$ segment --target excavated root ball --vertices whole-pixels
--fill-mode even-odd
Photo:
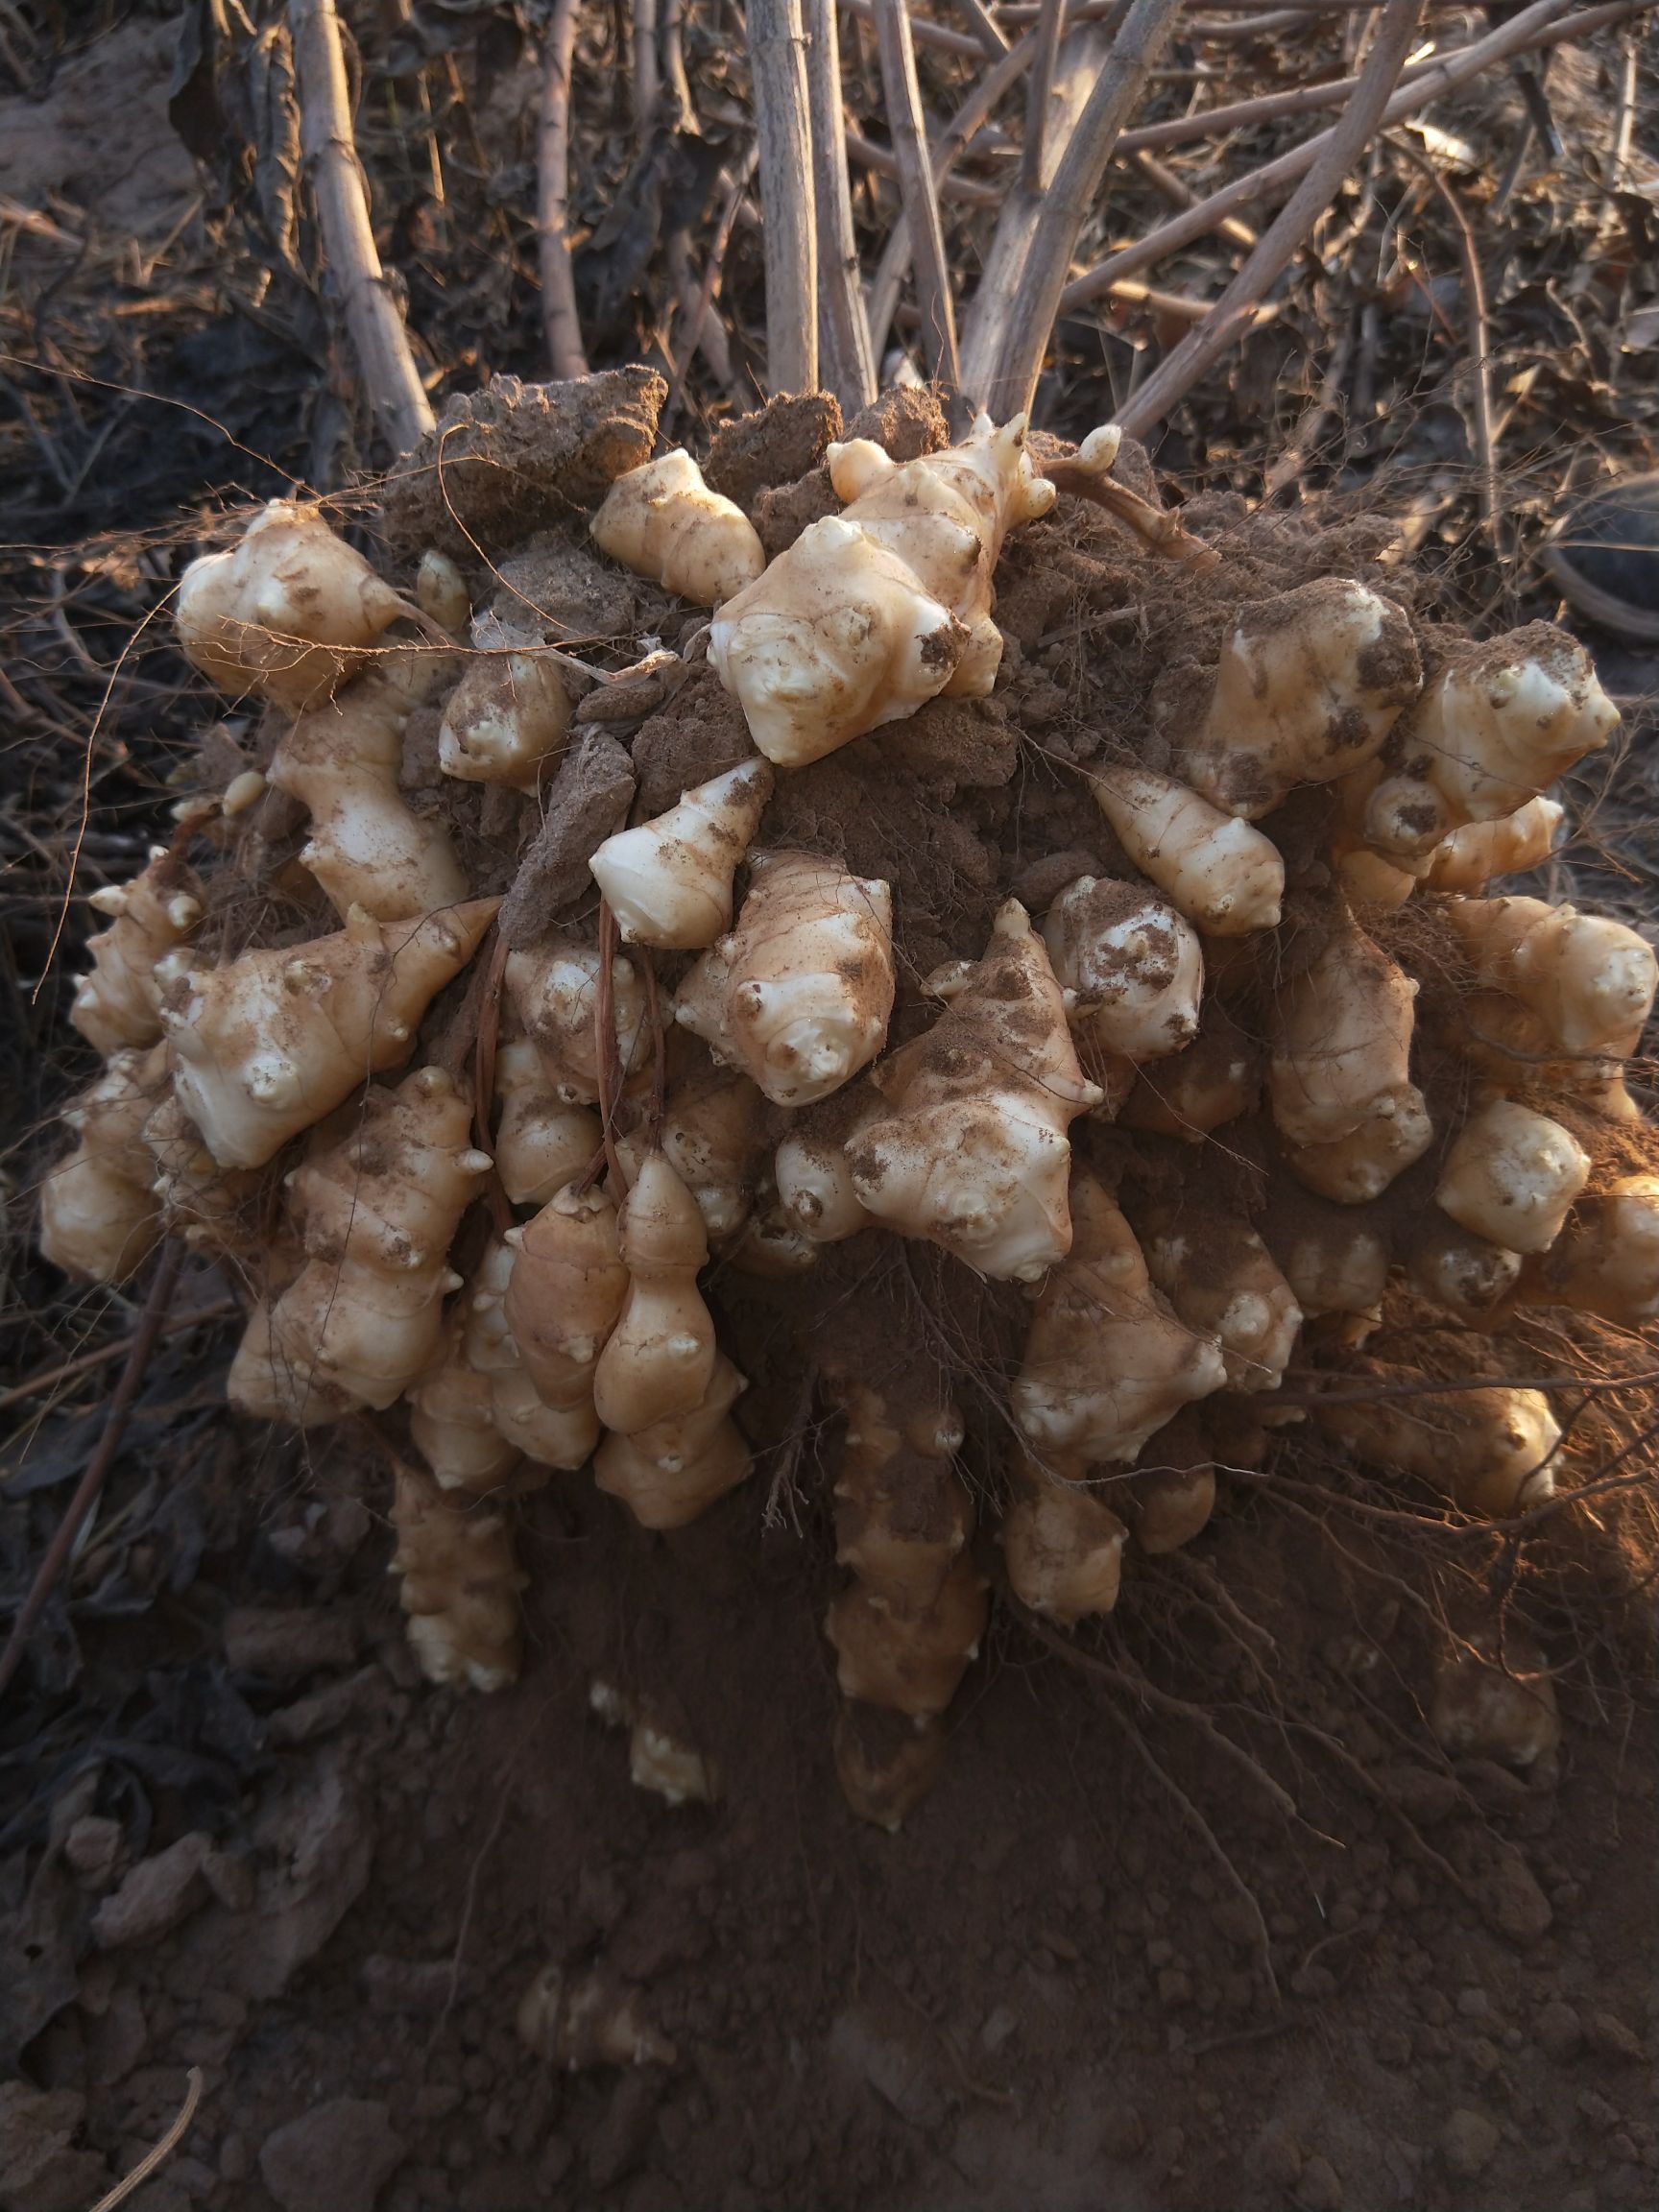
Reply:
[[[251,1307],[228,1390],[243,1412],[301,1427],[373,1414],[398,1458],[394,1571],[421,1663],[432,1679],[493,1689],[519,1664],[515,1498],[550,1479],[594,1484],[656,1546],[706,1513],[745,1546],[783,1473],[836,1558],[803,1567],[839,1692],[833,1762],[853,1809],[891,1829],[929,1788],[998,1597],[1085,1641],[1176,1578],[1158,1558],[1190,1545],[1217,1564],[1233,1468],[1270,1523],[1278,1453],[1309,1482],[1395,1490],[1398,1516],[1526,1514],[1590,1463],[1571,1362],[1659,1319],[1659,1155],[1638,1081],[1659,965],[1643,930],[1530,892],[1487,896],[1551,854],[1563,817],[1551,781],[1610,738],[1617,719],[1582,647],[1547,624],[1473,641],[1425,617],[1429,585],[1372,530],[1201,501],[1174,530],[1110,429],[1077,452],[983,418],[952,445],[931,396],[870,411],[837,443],[834,408],[803,398],[799,483],[764,472],[765,422],[723,432],[712,492],[686,451],[652,458],[665,385],[643,370],[458,398],[383,494],[383,577],[309,507],[278,500],[181,580],[182,645],[223,689],[268,702],[260,771],[184,805],[169,847],[108,890],[71,1019],[92,1052],[39,1176],[42,1253],[74,1275],[119,1283],[170,1233],[223,1262]],[[1541,1661],[1470,1638],[1419,1699],[1450,1752],[1536,1763],[1557,1725]],[[666,2056],[632,1992],[588,1966],[550,1968],[525,2001],[520,2032],[555,2064],[629,2063]],[[670,1795],[715,1786],[682,1730],[631,1709],[640,1778]]]

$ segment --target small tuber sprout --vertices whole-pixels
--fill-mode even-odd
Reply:
[[[1478,893],[1492,878],[1533,870],[1550,856],[1565,810],[1559,803],[1538,796],[1513,813],[1493,820],[1469,823],[1454,830],[1433,849],[1425,881],[1429,890],[1446,895]]]
[[[1645,939],[1622,923],[1530,898],[1513,897],[1494,900],[1456,900],[1445,911],[1483,985],[1509,991],[1539,1018],[1551,1037],[1569,1054],[1630,1050],[1651,1013],[1659,978],[1659,961]]]
[[[155,1191],[156,1168],[143,1133],[167,1081],[167,1048],[157,1046],[145,1052],[116,1050],[96,1081],[65,1109],[62,1118],[79,1139],[73,1152],[47,1170],[40,1185],[39,1246],[46,1261],[72,1275],[109,1285],[126,1281],[141,1264],[162,1236],[162,1210]]]

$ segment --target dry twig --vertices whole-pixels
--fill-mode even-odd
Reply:
[[[877,0],[878,41],[890,132],[900,170],[901,190],[909,234],[925,356],[930,374],[953,393],[960,382],[950,277],[922,108],[906,0]]]
[[[801,0],[750,0],[748,23],[758,145],[760,197],[763,210],[768,385],[772,393],[807,393],[818,389],[818,286],[813,156]]]
[[[820,382],[850,414],[873,402],[878,387],[873,343],[861,286],[846,158],[836,0],[803,0],[803,18],[807,36],[806,72],[811,133],[820,294],[818,315]]]
[[[578,0],[555,0],[544,50],[538,152],[538,232],[543,328],[548,358],[555,377],[567,378],[588,374],[575,294],[568,237],[569,121],[571,69],[577,23]]]

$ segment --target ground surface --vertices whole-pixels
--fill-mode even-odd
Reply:
[[[0,2205],[12,2212],[85,2206],[166,2130],[199,2067],[204,2100],[180,2151],[133,2205],[517,2212],[517,2207],[1139,2212],[1139,2208],[1598,2212],[1659,2196],[1653,2107],[1655,1777],[1643,1587],[1614,1526],[1532,1566],[1527,1610],[1558,1678],[1566,1739],[1558,1776],[1447,1764],[1424,1726],[1443,1604],[1501,1596],[1516,1562],[1498,1547],[1452,1552],[1426,1580],[1389,1525],[1314,1504],[1292,1455],[1277,1487],[1239,1478],[1191,1553],[1139,1565],[1110,1636],[1070,1658],[1001,1619],[957,1706],[945,1779],[896,1839],[846,1815],[830,1760],[834,1673],[818,1623],[835,1576],[814,1438],[773,1504],[763,1478],[678,1537],[652,1541],[573,1478],[526,1502],[530,1660],[519,1686],[490,1701],[429,1693],[417,1682],[386,1580],[385,1470],[349,1440],[301,1453],[222,1411],[225,1285],[203,1281],[161,1347],[95,1531],[0,1722]],[[20,563],[9,606],[27,716],[6,807],[20,1230],[26,1228],[31,1125],[63,1084],[46,962],[76,785],[52,767],[91,724],[124,627],[154,598],[177,512],[210,485],[280,486],[195,419],[76,384],[84,373],[177,396],[319,481],[349,433],[297,320],[227,305],[200,230],[154,275],[195,188],[160,120],[173,26],[146,15],[31,83],[0,115],[0,190],[87,251],[22,232],[10,344],[73,390],[70,430],[31,382],[7,454],[21,536],[43,547],[136,528],[152,565]],[[92,863],[118,877],[164,807],[168,761],[206,716],[163,655],[115,687],[93,761]],[[96,1433],[112,1363],[24,1397],[0,1492],[0,1589],[19,1594]],[[631,1984],[674,2062],[558,2076],[515,2034],[517,2001],[549,1960]],[[629,1784],[625,1746],[589,1710],[594,1675],[670,1699],[726,1779],[718,1807],[673,1810]],[[72,1303],[18,1250],[7,1320],[9,1369],[25,1380],[125,1336],[132,1309],[105,1297]],[[1622,833],[1616,869],[1637,911],[1659,854]],[[167,301],[165,342],[132,350],[130,303]],[[115,76],[130,122],[115,158],[104,126]]]

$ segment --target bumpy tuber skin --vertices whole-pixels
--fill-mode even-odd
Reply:
[[[1186,1405],[1221,1387],[1228,1378],[1219,1343],[1183,1325],[1152,1284],[1139,1244],[1118,1208],[1093,1176],[1081,1172],[1072,1179],[1071,1209],[1075,1231],[1070,1256],[1054,1273],[1039,1300],[1012,1397],[1016,1424],[1037,1456],[1076,1455],[1088,1463],[1132,1462],[1147,1440]]]
[[[106,1057],[124,1047],[146,1047],[161,1038],[160,987],[155,977],[156,966],[188,938],[203,916],[202,886],[179,854],[159,845],[152,848],[147,868],[129,883],[106,886],[92,893],[89,902],[97,912],[111,918],[110,926],[88,941],[92,969],[77,985],[69,1018],[74,1027]]]
[[[595,1362],[622,1310],[630,1278],[618,1251],[616,1208],[608,1195],[596,1189],[582,1192],[573,1184],[556,1194],[528,1224],[507,1231],[505,1240],[517,1254],[504,1296],[503,1318],[539,1397],[551,1408],[572,1410],[591,1402]]]
[[[63,1120],[79,1139],[74,1152],[47,1171],[41,1183],[39,1243],[43,1258],[71,1275],[109,1284],[123,1282],[140,1266],[162,1234],[162,1210],[154,1191],[156,1166],[144,1140],[144,1128],[167,1082],[166,1047],[157,1046],[146,1052],[116,1051],[96,1082],[64,1111]]]
[[[1606,696],[1582,647],[1551,625],[1535,624],[1477,649],[1436,675],[1383,757],[1353,786],[1366,845],[1385,855],[1426,860],[1452,831],[1471,822],[1490,822],[1515,813],[1585,755],[1605,745],[1618,724],[1618,711]]]
[[[623,940],[669,950],[704,950],[731,928],[734,874],[752,842],[774,785],[773,771],[765,761],[754,759],[686,792],[678,805],[653,820],[607,838],[590,859],[591,874],[615,915]]]
[[[1016,1597],[1028,1608],[1069,1628],[1085,1616],[1109,1614],[1117,1604],[1126,1529],[1122,1521],[1081,1479],[1085,1470],[1079,1461],[1046,1471],[1020,1453],[1010,1479],[1011,1500],[1002,1521],[1001,1543],[1010,1584]]]
[[[1638,1329],[1659,1318],[1659,1174],[1637,1174],[1617,1179],[1602,1193],[1578,1200],[1552,1247],[1534,1269],[1528,1270],[1524,1295],[1530,1301],[1559,1304],[1595,1314],[1619,1326]]]
[[[562,755],[574,713],[555,651],[513,633],[492,615],[473,624],[473,642],[478,648],[445,705],[439,739],[441,771],[457,781],[498,784],[535,792],[543,772]]]
[[[517,1676],[522,1647],[517,1594],[529,1581],[515,1560],[509,1525],[498,1510],[488,1504],[452,1503],[424,1471],[401,1464],[397,1475],[392,1519],[397,1541],[391,1571],[400,1578],[399,1599],[408,1621],[408,1637],[428,1680],[489,1692],[504,1688]]]
[[[1010,900],[998,911],[986,953],[978,963],[959,963],[931,976],[928,988],[948,1002],[933,1029],[894,1054],[872,1077],[889,1111],[861,1124],[848,1152],[855,1195],[869,1213],[901,1233],[941,1244],[977,1271],[995,1279],[1036,1281],[1070,1248],[1069,1122],[1103,1095],[1082,1073],[1046,949],[1020,902]]]
[[[709,657],[727,691],[738,700],[757,748],[778,766],[802,767],[888,722],[906,717],[948,686],[970,644],[968,630],[942,602],[926,590],[905,562],[844,517],[829,517],[810,525],[760,578],[724,605],[710,625]]]
[[[428,616],[452,637],[460,637],[466,631],[470,613],[470,597],[463,574],[452,557],[435,548],[428,548],[421,556],[418,566],[415,589],[417,603]]]
[[[833,490],[848,505],[844,517],[903,561],[928,593],[948,608],[969,630],[967,648],[945,687],[948,695],[989,696],[1001,661],[1002,637],[991,616],[994,573],[1006,532],[1051,511],[1056,488],[1033,468],[1026,443],[1026,418],[1021,414],[999,428],[981,413],[964,443],[899,464],[870,439],[831,444],[826,456]]]
[[[524,1036],[498,1045],[494,1066],[494,1091],[500,1113],[493,1147],[496,1169],[509,1201],[516,1206],[543,1206],[589,1165],[599,1150],[603,1134],[598,1117],[587,1108],[563,1102],[555,1094],[534,1044]]]
[[[269,782],[307,807],[312,830],[299,856],[343,918],[358,905],[381,922],[423,916],[466,901],[469,889],[443,824],[415,817],[403,800],[399,785],[404,724],[434,685],[434,656],[393,654],[336,695],[299,716],[280,740],[268,769]]]
[[[222,1168],[203,1142],[200,1133],[184,1112],[169,1083],[165,1083],[143,1127],[143,1140],[154,1165],[154,1188],[169,1228],[180,1231],[188,1244],[220,1253],[245,1246],[255,1251],[261,1240],[258,1220],[244,1220],[244,1208],[259,1188],[259,1178],[253,1172]]]
[[[1180,749],[1182,778],[1213,804],[1235,815],[1254,820],[1277,807],[1296,784],[1330,781],[1362,765],[1380,751],[1399,714],[1419,693],[1422,671],[1410,627],[1400,608],[1356,582],[1326,578],[1241,609],[1222,649],[1212,704],[1193,740]]]
[[[1314,1197],[1293,1185],[1275,1186],[1261,1219],[1262,1236],[1307,1320],[1335,1314],[1368,1322],[1379,1319],[1391,1259],[1390,1240],[1383,1223]]]
[[[1458,900],[1445,910],[1482,984],[1509,991],[1541,1019],[1551,1036],[1569,1054],[1630,1049],[1650,1015],[1659,979],[1659,959],[1639,933],[1609,918],[1579,914],[1572,905],[1552,905],[1537,899],[1514,897],[1495,900]]]
[[[1140,1076],[1115,1117],[1123,1126],[1198,1142],[1215,1128],[1256,1110],[1265,1078],[1265,1055],[1259,1042],[1242,1029],[1214,993],[1201,1010],[1198,1036],[1192,1044]]]
[[[1139,1222],[1140,1238],[1150,1281],[1166,1296],[1177,1317],[1188,1327],[1220,1342],[1229,1387],[1246,1393],[1277,1390],[1304,1318],[1289,1285],[1260,1237],[1238,1216],[1212,1212],[1162,1209]]]
[[[1076,1026],[1095,1046],[1138,1064],[1166,1058],[1189,1046],[1198,1034],[1204,977],[1203,949],[1196,931],[1171,904],[1132,885],[1084,876],[1066,888],[1051,905],[1043,932],[1056,978],[1068,996],[1068,1009]]]
[[[1090,771],[1090,787],[1128,855],[1190,921],[1213,935],[1231,938],[1277,926],[1285,888],[1285,862],[1271,839],[1210,803],[1187,785],[1139,766],[1111,765]]]
[[[675,1029],[668,1039],[669,1082],[660,1135],[661,1149],[695,1199],[710,1240],[736,1237],[751,1214],[762,1168],[764,1099],[748,1076],[718,1065],[685,1030]],[[636,1174],[646,1154],[642,1142],[630,1137],[618,1145],[628,1170]]]
[[[1504,1095],[1523,1082],[1583,1103],[1611,1121],[1641,1122],[1645,1117],[1626,1088],[1623,1062],[1636,1052],[1641,1037],[1623,1038],[1609,1057],[1565,1056],[1541,1018],[1508,992],[1476,989],[1457,999],[1454,1016],[1441,1018],[1439,1043],[1463,1056],[1475,1080],[1475,1096]]]
[[[802,1236],[814,1244],[841,1241],[871,1226],[874,1218],[858,1197],[846,1146],[831,1137],[802,1133],[789,1135],[780,1143],[774,1162],[774,1178],[781,1209]]]
[[[750,1475],[754,1460],[729,1411],[747,1382],[724,1356],[716,1353],[709,1386],[702,1401],[689,1413],[649,1425],[629,1434],[606,1434],[594,1458],[596,1487],[622,1500],[641,1527],[656,1530],[677,1528],[695,1519]]]
[[[1587,1183],[1591,1166],[1589,1155],[1558,1122],[1507,1099],[1491,1102],[1466,1124],[1446,1159],[1435,1194],[1437,1205],[1458,1224],[1495,1244],[1525,1255],[1545,1252],[1553,1243],[1572,1206]]]
[[[622,1312],[601,1350],[594,1374],[594,1404],[605,1428],[623,1435],[689,1414],[705,1401],[712,1379],[715,1351],[713,1323],[697,1288],[697,1274],[708,1259],[708,1238],[694,1199],[661,1150],[648,1155],[617,1216],[618,1248],[630,1278]]]
[[[797,1108],[825,1097],[872,1061],[884,1043],[895,994],[890,886],[856,878],[835,863],[797,852],[751,855],[752,883],[734,929],[703,954],[680,987],[675,1019],[706,1042],[721,1060],[746,1072],[775,1104]]]
[[[875,1705],[843,1700],[834,1726],[833,1752],[837,1777],[850,1809],[857,1816],[892,1834],[898,1833],[905,1818],[935,1786],[943,1767],[947,1746],[945,1724],[936,1716],[916,1719]]]
[[[292,1209],[301,1228],[307,1263],[271,1307],[256,1307],[233,1363],[228,1387],[231,1403],[247,1411],[308,1426],[363,1407],[386,1409],[438,1360],[443,1340],[443,1298],[462,1285],[447,1263],[448,1245],[491,1162],[469,1144],[470,1105],[443,1070],[428,1066],[397,1088],[370,1087],[351,1134],[321,1150],[288,1177]]]
[[[518,1449],[500,1434],[494,1423],[491,1379],[469,1363],[466,1339],[468,1316],[464,1301],[450,1316],[443,1357],[408,1391],[411,1439],[443,1490],[483,1495],[499,1488],[519,1461]]]
[[[1274,1123],[1286,1141],[1291,1167],[1320,1194],[1357,1203],[1373,1197],[1426,1149],[1433,1135],[1422,1096],[1408,1079],[1416,983],[1345,917],[1305,972],[1281,987],[1273,1001],[1269,1087]]]
[[[1498,1314],[1522,1272],[1522,1256],[1460,1226],[1435,1208],[1426,1208],[1410,1225],[1404,1254],[1407,1281],[1415,1292],[1472,1327],[1483,1327]]]
[[[697,464],[684,448],[678,447],[615,480],[589,524],[594,541],[610,558],[700,606],[717,607],[758,579],[767,563],[760,538],[738,506],[708,486]]]
[[[1468,894],[1479,891],[1492,878],[1533,870],[1551,855],[1565,810],[1558,803],[1538,796],[1513,813],[1492,820],[1467,824],[1450,833],[1433,851],[1425,879],[1428,890],[1444,894]]]
[[[316,507],[277,499],[253,517],[234,549],[202,556],[187,565],[174,605],[178,633],[184,654],[222,689],[237,696],[253,691],[295,713],[328,698],[366,659],[389,626],[414,610],[329,528]]]
[[[175,1055],[175,1085],[180,1101],[221,1165],[250,1167],[262,1166],[291,1138],[322,1118],[369,1075],[404,1062],[413,1047],[418,1023],[431,998],[472,956],[500,902],[483,899],[413,921],[378,923],[363,909],[352,909],[342,931],[299,947],[253,949],[220,969],[188,971],[170,981],[160,1016]]]
[[[1133,1475],[1113,1486],[1107,1495],[1128,1523],[1139,1550],[1149,1556],[1164,1556],[1190,1544],[1209,1525],[1216,1500],[1215,1471],[1199,1416],[1190,1409],[1180,1414],[1144,1448]]]
[[[1359,1372],[1342,1375],[1335,1387],[1344,1394],[1374,1381],[1380,1388],[1402,1388],[1409,1395],[1369,1403],[1314,1404],[1316,1424],[1365,1462],[1386,1472],[1411,1476],[1441,1492],[1469,1513],[1498,1518],[1546,1501],[1555,1489],[1552,1457],[1561,1434],[1543,1393],[1505,1385],[1437,1395],[1422,1394],[1423,1378],[1413,1370],[1367,1360]]]
[[[561,932],[534,951],[513,951],[507,959],[504,974],[508,995],[522,1028],[535,1045],[557,1099],[564,1103],[592,1105],[600,1099],[595,1002],[600,968],[599,952],[570,932]],[[646,1011],[644,987],[632,964],[619,957],[612,963],[612,997],[618,1061],[626,1076],[639,1056]]]

